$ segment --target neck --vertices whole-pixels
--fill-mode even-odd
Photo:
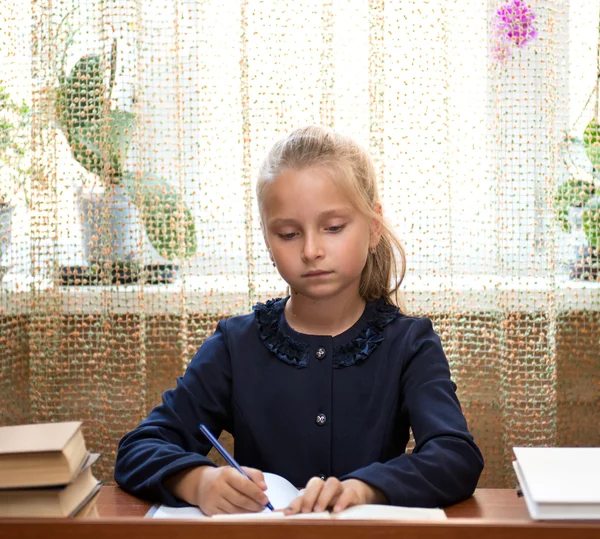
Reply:
[[[353,326],[363,313],[365,303],[356,290],[333,298],[313,299],[291,290],[291,295],[285,306],[285,312],[286,320],[292,328],[300,333],[315,335],[338,335]]]

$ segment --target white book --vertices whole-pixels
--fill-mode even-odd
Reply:
[[[164,505],[151,509],[147,516],[162,519],[206,519],[229,520],[286,519],[324,519],[359,520],[443,520],[447,518],[445,512],[438,508],[425,508],[403,507],[384,505],[366,505],[354,506],[336,514],[326,511],[318,513],[308,513],[286,516],[281,511],[277,511],[286,507],[297,497],[302,493],[288,481],[280,476],[269,473],[264,474],[267,489],[266,494],[276,511],[264,510],[258,513],[231,514],[206,517],[198,507],[189,507],[177,508]]]
[[[534,520],[580,519],[591,520],[600,519],[600,448],[515,447],[513,450],[517,460],[512,463],[530,515]]]

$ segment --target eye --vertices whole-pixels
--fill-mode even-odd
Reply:
[[[331,226],[327,227],[327,229],[329,232],[336,233],[341,231],[345,226],[346,225],[334,225],[336,226]]]
[[[278,234],[278,235],[281,239],[285,240],[289,240],[293,239],[296,235],[296,232],[290,232],[292,233]]]

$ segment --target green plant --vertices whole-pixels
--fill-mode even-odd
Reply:
[[[600,255],[600,197],[596,196],[595,183],[600,177],[600,43],[598,40],[594,68],[594,86],[584,106],[575,123],[576,125],[584,114],[593,98],[593,113],[583,132],[583,145],[586,154],[592,166],[592,180],[581,180],[572,176],[564,183],[558,187],[555,199],[555,209],[558,222],[565,231],[569,232],[571,227],[568,217],[570,207],[582,208],[581,215],[581,224],[590,248],[591,257],[597,259]],[[573,142],[572,138],[569,142]]]
[[[577,247],[575,258],[570,261],[570,274],[571,278],[600,281],[600,196],[595,195],[596,191],[594,183],[576,170],[566,181],[558,186],[554,199],[554,207],[556,219],[561,229],[567,232],[572,232],[574,223],[584,233],[587,242],[583,241]],[[578,209],[577,213],[571,210]]]
[[[596,196],[589,199],[585,205],[582,214],[582,221],[583,229],[590,245],[597,254],[600,253],[600,196]]]
[[[0,180],[0,204],[10,204],[16,196],[19,190],[28,204],[27,192],[25,188],[27,176],[30,172],[29,154],[30,142],[30,124],[31,112],[29,106],[24,102],[18,103],[13,100],[4,86],[0,85],[0,169],[2,173]]]
[[[600,247],[600,198],[596,195],[593,185],[587,189],[585,200],[583,202],[582,223],[584,232],[589,243],[593,250],[597,254]],[[600,174],[600,126],[596,119],[598,112],[598,82],[595,87],[597,104],[596,107],[596,116],[589,122],[584,131],[584,136],[583,140],[587,155],[593,167],[593,175],[596,179]]]
[[[584,207],[590,198],[594,193],[594,185],[590,182],[572,175],[567,181],[558,186],[556,195],[554,199],[556,218],[559,225],[566,232],[571,232],[571,223],[569,217],[569,207],[580,208]]]
[[[125,189],[138,209],[141,221],[152,245],[161,256],[170,261],[191,256],[197,249],[194,219],[181,194],[167,179],[148,174],[136,175],[126,169],[126,156],[135,128],[135,115],[130,112],[111,109],[111,95],[115,80],[116,66],[116,41],[113,42],[109,60],[99,54],[88,54],[78,60],[68,75],[61,69],[56,97],[57,118],[70,146],[73,157],[88,171],[96,175],[107,188],[119,186]]]
[[[558,186],[554,201],[554,206],[556,218],[559,225],[565,232],[571,232],[572,228],[569,212],[570,208],[581,208],[582,224],[583,231],[590,246],[593,250],[593,252],[597,252],[600,247],[600,197],[595,195],[595,187],[593,183],[584,179],[572,175],[567,181]]]
[[[595,117],[590,120],[584,131],[583,138],[584,146],[588,157],[593,166],[593,169],[596,173],[600,171],[600,126]]]

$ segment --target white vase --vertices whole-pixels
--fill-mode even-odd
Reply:
[[[137,209],[127,194],[122,188],[117,186],[111,189],[93,191],[86,193],[80,193],[79,204],[81,215],[83,243],[83,254],[89,268],[98,271],[110,271],[117,272],[113,277],[118,278],[118,272],[129,273],[120,279],[126,282],[136,281],[139,268],[142,264],[141,255],[141,232]]]
[[[86,193],[80,192],[79,197],[83,238],[83,252],[89,268],[113,268],[113,281],[134,282],[143,276],[146,282],[157,283],[174,280],[177,267],[159,255],[150,242],[145,232],[138,210],[126,190],[118,185],[110,189],[94,191]]]

